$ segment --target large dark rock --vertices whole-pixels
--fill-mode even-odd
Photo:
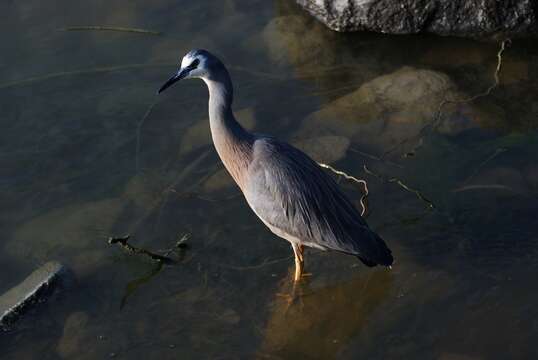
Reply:
[[[515,36],[536,33],[537,27],[538,2],[533,0],[395,0],[295,0],[317,18],[333,30],[346,32],[350,31],[365,30],[396,34],[405,34],[427,32],[445,35],[452,35],[470,37],[489,37],[497,35]]]

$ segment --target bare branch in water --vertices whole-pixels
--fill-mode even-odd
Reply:
[[[109,66],[86,69],[52,73],[8,82],[0,84],[0,89],[10,88],[16,86],[23,86],[31,83],[44,81],[57,78],[73,76],[93,74],[113,72],[135,69],[148,68],[171,67],[178,65],[171,63],[149,63],[147,64],[129,64],[114,66]]]
[[[466,185],[452,190],[454,193],[467,191],[472,190],[504,190],[516,193],[516,191],[512,188],[508,186],[500,184],[478,184],[474,185]]]
[[[270,265],[281,262],[286,261],[293,258],[293,256],[289,256],[287,257],[270,260],[270,258],[268,258],[264,260],[260,263],[255,265],[250,265],[242,266],[226,264],[219,263],[217,265],[224,268],[242,271],[243,270],[250,270],[257,269]]]
[[[176,193],[179,198],[194,198],[210,202],[218,202],[230,200],[234,199],[243,195],[240,192],[236,192],[235,194],[220,198],[216,198],[203,195],[201,193],[193,191],[185,192],[179,192],[174,189],[169,189],[170,192]]]
[[[330,170],[336,174],[340,176],[342,176],[346,179],[360,184],[363,186],[363,195],[361,196],[360,203],[362,208],[361,215],[362,216],[364,216],[366,212],[366,208],[365,201],[368,195],[369,195],[369,191],[367,186],[367,182],[365,180],[359,179],[344,172],[336,169],[331,166],[327,164],[322,163],[318,163],[319,166]]]
[[[165,67],[168,68],[177,67],[177,63],[140,63],[138,64],[128,64],[113,66],[108,66],[85,69],[70,71],[66,71],[53,73],[16,80],[3,83],[0,83],[0,89],[27,85],[35,82],[39,82],[58,78],[83,75],[105,73],[123,71],[135,69],[148,69]],[[254,71],[249,71],[245,69],[230,67],[230,68],[240,72],[245,72],[253,76],[274,78],[276,80],[286,80],[285,76],[276,78],[276,75]]]
[[[393,177],[386,179],[382,176],[376,173],[369,169],[368,169],[366,165],[363,165],[364,171],[369,174],[383,181],[391,183],[395,183],[407,191],[413,193],[421,200],[427,204],[429,208],[434,209],[435,205],[429,200],[418,190],[411,188],[400,179],[395,177]]]
[[[509,149],[503,148],[497,148],[494,153],[487,158],[475,168],[474,172],[466,179],[465,179],[463,183],[465,184],[467,183],[474,178],[482,167],[495,158],[499,155],[503,153]]]
[[[63,28],[57,30],[62,31],[108,31],[125,32],[145,34],[152,35],[162,35],[162,32],[152,30],[148,30],[139,28],[124,27],[112,26],[72,26]]]
[[[384,159],[381,157],[368,153],[352,147],[350,147],[349,150],[350,151],[358,154],[369,159],[383,162],[389,165],[390,165],[397,167],[402,168],[404,167],[400,164],[396,163],[389,160]]]
[[[501,42],[499,50],[497,53],[497,64],[493,75],[494,81],[485,91],[466,98],[454,99],[449,99],[445,98],[440,102],[436,112],[435,112],[432,120],[422,127],[417,136],[413,138],[419,137],[418,142],[412,150],[404,154],[403,157],[410,157],[414,156],[417,150],[423,145],[424,141],[423,139],[427,131],[435,130],[438,125],[442,115],[444,107],[449,104],[456,104],[469,103],[486,96],[490,95],[493,90],[499,86],[499,77],[501,70],[503,57],[502,56],[507,46],[512,42],[509,38]],[[400,142],[385,152],[381,157],[381,159],[412,139],[411,137]]]
[[[165,263],[169,264],[177,262],[168,256],[173,251],[186,248],[185,242],[188,238],[188,235],[183,236],[175,245],[173,248],[167,250],[164,255],[160,255],[152,252],[145,249],[134,246],[129,244],[130,234],[122,237],[109,237],[108,240],[109,244],[118,244],[124,249],[129,252],[133,254],[141,254],[147,256],[153,260],[161,263]]]
[[[145,121],[149,116],[151,112],[157,103],[155,99],[152,104],[149,106],[144,115],[138,123],[137,125],[136,136],[136,151],[135,155],[136,173],[137,175],[140,171],[140,163],[139,159],[140,157],[141,133],[141,129]]]

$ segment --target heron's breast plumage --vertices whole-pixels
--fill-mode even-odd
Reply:
[[[227,170],[239,187],[244,190],[249,165],[252,160],[252,150],[250,145],[245,142],[239,142],[223,137],[213,141],[218,154]]]

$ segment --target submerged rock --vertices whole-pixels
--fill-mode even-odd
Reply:
[[[347,151],[350,145],[350,142],[348,138],[341,136],[336,136],[328,135],[330,136],[325,136],[295,141],[292,144],[307,154],[313,159],[319,162],[326,163],[333,163],[345,157]]]
[[[467,129],[478,127],[499,127],[504,117],[504,110],[496,108],[481,108],[473,104],[457,101],[445,103],[441,116],[436,118],[441,103],[445,100],[453,100],[469,98],[459,92],[456,86],[446,74],[428,69],[419,69],[406,66],[394,72],[377,77],[361,85],[358,89],[331,102],[318,111],[311,114],[304,120],[296,137],[317,137],[321,135],[336,135],[349,138],[354,142],[376,148],[388,149],[418,135],[425,125],[434,124],[437,131],[446,135],[456,135]]]
[[[81,353],[86,343],[85,334],[85,329],[87,326],[89,320],[89,316],[83,312],[75,312],[69,315],[65,323],[62,336],[58,344],[57,349],[58,354],[63,358],[74,358]]]
[[[503,65],[502,72],[500,76],[500,80],[501,84],[508,85],[517,84],[523,81],[529,80],[529,63],[523,60],[509,59],[511,58],[504,60]]]
[[[229,174],[226,169],[220,169],[208,178],[203,184],[203,188],[205,192],[210,192],[219,191],[230,188],[236,186],[232,178]]]
[[[338,135],[352,138],[360,134],[362,139],[376,143],[388,142],[390,146],[399,139],[416,133],[422,125],[431,119],[444,95],[454,87],[447,75],[433,71],[405,67],[395,72],[380,76],[364,84],[354,91],[331,102],[318,111],[307,117],[300,129],[300,137],[310,137],[322,135]]]
[[[398,123],[410,123],[423,122],[431,117],[445,93],[455,86],[445,74],[429,70],[417,69],[410,67],[404,67],[395,72],[380,76],[364,84],[353,92],[337,99],[310,116],[311,120],[320,125],[343,135],[353,135],[360,129],[355,125],[383,118]]]
[[[112,314],[102,317],[82,311],[76,311],[69,314],[64,322],[63,331],[58,341],[56,348],[56,352],[60,358],[67,359],[87,360],[94,359],[103,359],[113,357],[111,354],[121,354],[130,349],[129,344],[129,337],[130,333],[124,328],[124,324],[118,319],[119,316]],[[134,327],[132,319],[128,322]]]
[[[528,167],[526,172],[527,174],[527,181],[531,189],[536,193],[538,193],[538,165],[533,164],[529,166]]]
[[[295,66],[300,66],[314,63],[318,66],[323,65],[331,65],[342,55],[336,52],[329,46],[331,34],[323,30],[323,26],[312,26],[305,17],[289,15],[277,17],[271,20],[262,31],[262,40],[266,44],[269,55],[273,62],[281,65],[285,65],[289,62]]]
[[[491,60],[492,48],[492,44],[473,41],[463,41],[459,39],[451,41],[447,39],[426,50],[421,56],[421,61],[430,65],[448,67],[474,66],[484,64]],[[456,47],[458,50],[454,51]]]
[[[30,306],[35,303],[44,300],[62,280],[66,282],[69,276],[66,268],[61,264],[57,262],[48,262],[33,272],[24,280],[18,285],[8,291],[0,297],[0,326],[5,326],[12,322]]]
[[[438,360],[480,360],[483,358],[481,357],[477,357],[469,355],[464,354],[452,353],[443,353],[439,356]]]
[[[522,173],[517,168],[499,167],[487,168],[478,172],[470,178],[463,184],[453,189],[453,193],[466,193],[470,191],[494,191],[502,193],[508,193],[525,194],[529,193],[529,189]]]
[[[357,31],[364,30],[396,34],[405,34],[426,32],[444,35],[452,35],[466,37],[489,37],[500,33],[511,36],[537,33],[537,10],[533,0],[500,1],[488,0],[459,0],[453,1],[407,0],[403,1],[385,0],[295,0],[311,14],[330,28],[337,31]]]
[[[4,249],[5,253],[16,258],[24,258],[41,263],[51,256],[71,259],[75,256],[88,251],[101,250],[101,261],[106,256],[105,249],[107,245],[104,240],[111,230],[127,203],[125,199],[111,198],[92,202],[71,205],[50,211],[32,219],[25,223],[16,230],[12,238],[6,242]],[[68,266],[75,274],[79,275],[78,263],[69,261]],[[94,253],[91,259],[98,260]],[[87,262],[83,267],[88,270]]]
[[[211,144],[211,140],[209,120],[205,118],[205,120],[196,122],[196,123],[186,130],[181,139],[180,154],[188,153],[189,152]],[[238,121],[245,129],[252,130],[255,126],[255,114],[253,108],[245,108],[234,113]]]

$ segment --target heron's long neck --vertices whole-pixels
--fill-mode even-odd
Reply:
[[[209,114],[211,134],[216,149],[225,166],[238,185],[243,189],[244,181],[244,177],[252,157],[252,150],[253,136],[242,127],[236,120],[232,111],[231,106],[233,99],[233,90],[230,78],[227,72],[215,79],[204,79],[209,89]]]

